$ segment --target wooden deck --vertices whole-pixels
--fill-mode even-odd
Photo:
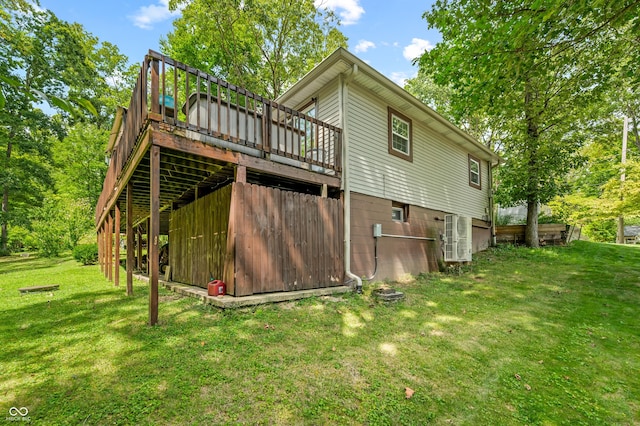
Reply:
[[[342,130],[157,53],[150,51],[142,64],[129,106],[118,115],[110,139],[111,157],[102,192],[97,203],[95,220],[98,237],[100,264],[106,277],[119,285],[119,268],[115,267],[119,254],[121,231],[126,232],[126,246],[137,250],[127,250],[127,292],[132,293],[132,273],[135,263],[140,267],[142,254],[140,229],[146,234],[151,292],[150,307],[150,323],[157,321],[158,248],[160,235],[169,235],[170,217],[174,212],[234,182],[266,186],[308,195],[332,198],[339,196],[342,167]]]

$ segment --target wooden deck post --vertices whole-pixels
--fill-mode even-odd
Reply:
[[[136,269],[141,272],[142,272],[142,231],[140,225],[138,225],[136,230],[137,238],[137,243],[136,250],[137,248],[136,263]]]
[[[107,231],[106,235],[107,245],[107,277],[109,281],[113,281],[113,269],[112,265],[113,261],[113,219],[112,214],[110,211],[107,220]]]
[[[101,272],[104,272],[104,267],[102,255],[102,242],[101,240],[102,236],[101,231],[101,227],[97,232],[97,237],[98,257],[98,261],[100,268]]]
[[[146,270],[145,271],[148,275],[150,271],[149,266],[150,245],[151,240],[150,235],[150,229],[151,225],[150,223],[151,219],[149,216],[146,221],[146,228],[147,248],[147,261],[145,265]]]
[[[151,60],[151,113],[160,113],[159,98],[159,61],[155,58]]]
[[[114,252],[115,250],[114,259],[114,286],[119,286],[120,259],[120,229],[121,213],[119,203],[116,203],[115,208],[115,224],[114,229],[115,237]]]
[[[106,242],[107,244],[106,236],[107,232],[106,231],[108,221],[106,217],[103,223],[101,231],[102,255],[103,267],[104,265],[103,272],[105,278],[108,278],[107,265],[107,247]]]
[[[158,245],[160,221],[159,214],[160,178],[160,147],[152,145],[150,149],[150,225],[148,232],[148,250],[147,263],[149,266],[149,281],[150,285],[149,300],[149,325],[155,325],[158,320],[158,288],[159,270]]]
[[[131,182],[128,182],[126,192],[127,190],[126,201],[126,279],[126,291],[128,296],[133,296],[133,288],[132,284],[133,280],[134,255],[135,251],[134,233],[133,226],[133,186]]]
[[[246,166],[238,165],[237,165],[235,169],[235,181],[241,183],[246,183]]]

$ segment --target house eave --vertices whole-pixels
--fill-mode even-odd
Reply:
[[[324,86],[324,82],[335,79],[340,74],[348,72],[356,65],[359,71],[353,82],[366,86],[375,86],[379,96],[387,100],[390,105],[410,115],[443,136],[455,143],[462,146],[474,155],[495,165],[499,164],[500,158],[496,153],[459,128],[428,106],[420,101],[404,89],[363,61],[343,48],[338,48],[304,76],[289,89],[277,99],[278,102],[292,107],[296,107],[313,96]]]

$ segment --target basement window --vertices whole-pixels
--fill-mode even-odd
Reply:
[[[393,221],[400,222],[408,222],[408,205],[396,202],[393,202],[392,205],[391,217]]]

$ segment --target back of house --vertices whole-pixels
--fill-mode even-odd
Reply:
[[[396,84],[344,49],[338,49],[282,96],[277,101],[313,114],[320,119],[343,129],[344,165],[342,179],[343,201],[348,213],[345,217],[346,250],[350,255],[345,268],[357,276],[378,279],[397,279],[403,275],[438,270],[438,262],[470,260],[471,253],[487,248],[491,241],[492,213],[491,166],[498,164],[498,156],[432,110]]]

